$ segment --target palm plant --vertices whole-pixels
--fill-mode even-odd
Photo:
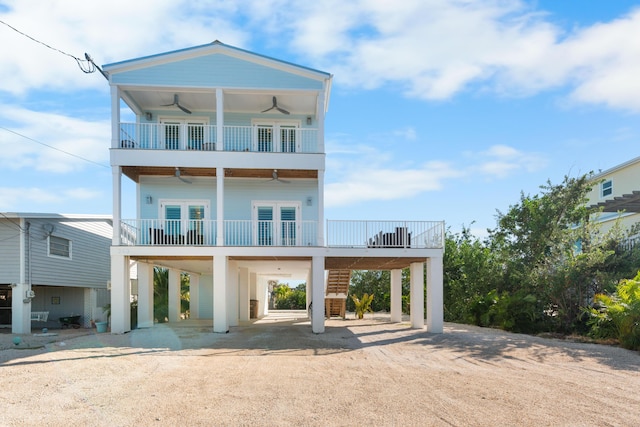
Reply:
[[[373,312],[371,305],[374,298],[374,294],[368,295],[370,294],[365,293],[361,299],[354,295],[350,295],[353,301],[355,306],[355,314],[358,319],[363,319],[365,312]]]

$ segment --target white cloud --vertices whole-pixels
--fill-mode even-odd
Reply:
[[[252,41],[295,52],[302,59],[296,61],[331,71],[339,84],[368,89],[389,85],[396,87],[410,97],[425,99],[448,99],[468,89],[494,90],[507,95],[527,95],[563,86],[574,103],[602,104],[614,108],[640,112],[640,46],[640,9],[633,10],[618,19],[585,27],[566,30],[550,22],[544,12],[534,9],[535,3],[522,0],[405,0],[401,5],[384,0],[320,0],[312,2],[285,0],[255,0],[244,2],[136,1],[87,2],[80,0],[51,0],[35,2],[7,0],[0,18],[36,38],[81,58],[88,51],[99,64],[218,40],[251,49]],[[46,48],[0,25],[2,66],[0,70],[0,91],[23,94],[34,88],[61,90],[95,88],[106,91],[107,87],[101,75],[83,76],[71,58]]]
[[[0,187],[0,211],[22,211],[21,206],[29,206],[28,211],[37,211],[39,206],[54,205],[58,205],[62,207],[71,202],[79,198],[73,194],[78,191],[82,192],[85,190],[79,189],[68,189],[63,192],[53,192],[49,190],[35,187]],[[78,199],[86,200],[86,197],[81,197]]]
[[[548,162],[544,156],[538,153],[521,151],[509,146],[503,145],[495,145],[482,152],[476,153],[466,153],[467,157],[473,158],[477,163],[469,168],[469,172],[478,172],[490,178],[505,178],[519,171],[533,172],[544,168]]]
[[[19,170],[25,168],[58,173],[65,173],[81,169],[92,164],[80,158],[108,166],[108,149],[110,142],[110,120],[90,121],[73,118],[58,114],[34,111],[12,106],[0,106],[0,116],[10,124],[3,126],[7,129],[0,129],[0,144],[3,154],[0,158],[0,167],[11,170]]]
[[[411,169],[397,169],[359,166],[350,168],[345,176],[342,176],[340,182],[334,182],[326,185],[325,205],[329,207],[345,205],[372,200],[390,200],[407,198],[415,196],[423,192],[439,190],[446,179],[460,176],[461,172],[448,163],[433,161]]]

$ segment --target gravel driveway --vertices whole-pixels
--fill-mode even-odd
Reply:
[[[140,330],[123,335],[97,334],[89,330],[53,331],[58,336],[24,337],[20,346],[13,345],[11,334],[0,334],[0,370],[2,381],[0,421],[1,426],[162,426],[237,425],[330,426],[334,425],[417,426],[513,426],[640,425],[640,354],[620,348],[540,338],[457,324],[445,324],[444,335],[411,329],[408,323],[392,324],[383,316],[361,320],[328,320],[325,334],[314,335],[306,319],[270,319],[232,328],[229,334],[212,334],[207,324],[189,321]]]

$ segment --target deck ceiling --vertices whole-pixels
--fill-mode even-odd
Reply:
[[[627,194],[596,204],[590,206],[590,208],[598,209],[602,208],[602,212],[618,212],[622,211],[629,212],[640,212],[640,191],[634,191],[630,194]]]
[[[412,257],[325,257],[325,270],[390,270],[408,268],[412,262],[425,262],[426,258]],[[212,274],[213,258],[206,256],[154,256],[152,257],[132,257],[140,261],[164,266],[181,270],[206,274]],[[276,257],[272,256],[250,257],[241,257],[235,256],[228,259],[242,263],[253,263],[265,270],[261,273],[278,275],[278,267],[282,266],[281,274],[286,273],[297,261],[305,264],[299,268],[306,270],[312,259],[308,257]]]
[[[140,176],[164,176],[168,177],[175,176],[176,172],[175,167],[135,166],[123,166],[122,170],[125,175],[136,183],[139,183]],[[230,178],[255,178],[272,179],[273,173],[273,169],[239,169],[225,169],[225,177]],[[277,169],[278,179],[317,179],[317,170],[312,170]],[[180,167],[180,176],[187,179],[190,177],[216,177],[216,168],[202,168]]]
[[[173,105],[174,95],[178,95],[180,104],[190,110],[194,115],[201,114],[210,114],[216,111],[217,102],[214,89],[201,89],[137,87],[133,87],[124,90],[125,99],[132,102],[141,112],[148,111],[166,111],[169,115],[179,110]],[[285,91],[279,92],[225,90],[223,111],[240,113],[259,114],[273,105],[272,97],[277,96],[278,106],[288,111],[293,115],[316,115],[317,99],[317,93],[313,92],[291,91]],[[279,114],[271,110],[271,114]]]
[[[411,263],[420,262],[425,262],[426,258],[392,257],[325,257],[325,270],[332,270],[338,269],[345,270],[388,270],[401,269],[409,267]]]

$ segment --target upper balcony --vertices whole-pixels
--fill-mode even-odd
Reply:
[[[322,153],[321,144],[318,139],[318,128],[304,128],[286,124],[238,126],[224,125],[219,133],[218,126],[195,123],[177,123],[165,122],[163,123],[120,123],[120,131],[119,146],[112,148],[151,150],[180,150],[246,152],[301,153]]]
[[[324,236],[319,235],[318,221],[272,221],[226,220],[219,222],[215,220],[178,220],[134,219],[121,221],[120,232],[120,245],[127,246],[227,246],[262,247],[266,246],[303,247],[319,247],[385,249],[395,248],[400,249],[416,248],[421,249],[444,249],[444,221],[343,221],[327,220]]]

